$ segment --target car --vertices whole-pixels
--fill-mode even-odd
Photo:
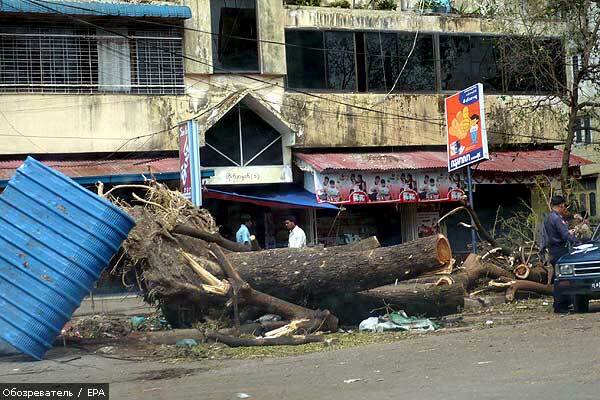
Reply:
[[[575,246],[570,253],[560,258],[557,263],[555,270],[554,293],[555,299],[560,299],[559,303],[566,304],[571,303],[575,312],[587,312],[589,309],[589,301],[592,299],[600,299],[600,227],[598,225],[591,240],[581,245]],[[557,305],[555,300],[555,312],[559,312]]]

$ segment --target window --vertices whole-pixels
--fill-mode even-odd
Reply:
[[[287,86],[292,88],[319,89],[325,88],[325,53],[323,50],[323,32],[315,31],[287,30],[285,34],[286,46],[287,76]]]
[[[574,141],[575,143],[584,144],[592,144],[592,135],[591,128],[590,117],[580,117],[575,120],[574,127],[575,132]]]
[[[184,79],[181,29],[140,30],[135,27],[106,27],[110,32],[85,26],[67,26],[33,23],[17,25],[0,21],[0,92],[16,92],[85,93],[106,92],[172,94],[184,93]]]
[[[255,0],[211,0],[212,32],[219,34],[213,35],[213,64],[215,73],[224,72],[259,72],[257,22]]]
[[[289,88],[363,92],[388,92],[394,88],[394,92],[405,93],[420,92],[437,93],[437,75],[441,78],[439,85],[442,91],[457,91],[481,82],[487,92],[496,93],[550,94],[565,91],[565,74],[564,51],[561,41],[556,39],[543,39],[533,42],[513,37],[475,35],[380,32],[357,31],[353,32],[296,30],[286,30],[287,84]],[[439,37],[440,62],[436,63],[437,43],[435,36]]]
[[[595,217],[597,214],[596,200],[596,196],[595,192],[590,192],[589,195],[589,200],[590,204],[589,211],[590,216]]]
[[[581,68],[581,57],[577,55],[572,57],[572,64],[573,80],[575,80],[577,74]]]
[[[206,133],[205,146],[201,147],[201,165],[211,167],[233,167],[279,165],[283,165],[282,136],[242,102],[234,107],[212,127]]]
[[[461,90],[479,82],[483,83],[487,91],[498,92],[502,91],[502,75],[499,63],[499,52],[498,39],[492,37],[478,36],[440,35],[440,50],[442,74],[441,86],[443,90]]]
[[[343,91],[354,91],[356,87],[356,74],[354,52],[354,34],[351,32],[325,32],[326,63],[327,67],[327,89]]]
[[[414,49],[411,54],[412,47],[415,42],[415,34],[401,33],[365,33],[368,90],[389,92],[398,79],[394,92],[435,91],[435,69],[433,35],[419,34]],[[405,62],[410,55],[409,62]]]
[[[541,39],[535,42],[528,40],[522,40],[511,38],[503,44],[502,63],[505,70],[505,91],[509,93],[528,93],[547,94],[564,92],[566,84],[566,79],[563,47],[559,39]]]

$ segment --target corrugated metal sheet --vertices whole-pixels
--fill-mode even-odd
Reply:
[[[0,198],[0,289],[0,337],[17,349],[37,359],[41,359],[53,343],[56,336],[89,291],[134,224],[133,220],[124,212],[98,196],[80,186],[65,176],[28,157],[23,166],[19,168]]]
[[[412,152],[331,153],[295,153],[296,158],[308,164],[318,172],[340,170],[373,170],[380,171],[430,169],[447,169],[447,156],[445,151],[414,151]],[[474,168],[478,171],[501,172],[507,173],[522,172],[539,172],[560,169],[563,151],[554,150],[537,150],[517,152],[492,152],[489,160],[480,163]],[[575,167],[592,163],[593,162],[571,154],[571,166]]]
[[[447,162],[446,153],[433,151],[417,151],[413,152],[388,152],[356,153],[296,153],[295,156],[299,159],[307,163],[319,172],[330,170],[375,170],[379,171],[396,170],[409,170],[424,169],[447,168]]]
[[[480,172],[504,172],[508,173],[515,172],[540,172],[561,169],[563,153],[561,150],[552,149],[552,150],[515,151],[505,152],[494,152],[490,153],[490,159],[481,163],[473,169]],[[570,167],[576,167],[593,163],[591,161],[571,154],[570,161]]]
[[[107,16],[146,17],[188,19],[192,17],[191,9],[187,6],[169,5],[127,3],[119,2],[102,2],[94,1],[84,2],[48,0],[39,0],[35,3],[21,0],[0,0],[0,13],[16,13],[57,14],[80,15]]]
[[[107,176],[125,176],[140,175],[138,176],[153,174],[177,174],[172,179],[178,179],[179,169],[179,158],[175,157],[156,159],[146,158],[134,158],[103,161],[94,160],[74,161],[42,161],[45,165],[54,169],[76,180],[79,178],[89,178]],[[0,184],[13,176],[16,170],[23,162],[23,160],[8,160],[6,161],[0,161]]]

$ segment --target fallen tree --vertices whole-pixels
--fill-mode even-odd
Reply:
[[[430,284],[400,284],[396,285],[388,285],[358,293],[358,300],[367,304],[372,308],[380,308],[386,306],[396,310],[403,310],[410,315],[428,316],[435,317],[457,313],[461,312],[464,307],[464,298],[466,293],[461,285],[452,285],[438,286]]]

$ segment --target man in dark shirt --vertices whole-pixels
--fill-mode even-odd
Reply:
[[[576,244],[578,241],[574,234],[574,231],[569,229],[568,225],[565,219],[568,215],[568,211],[566,206],[566,202],[563,196],[557,195],[552,197],[551,202],[552,211],[547,217],[545,221],[545,226],[547,237],[547,248],[550,254],[550,265],[555,266],[558,259],[569,252],[569,245]]]
[[[546,244],[545,246],[549,253],[549,263],[555,268],[558,259],[569,252],[569,246],[578,242],[573,230],[569,230],[568,223],[564,220],[568,215],[568,211],[566,206],[566,202],[563,196],[558,195],[552,197],[550,205],[552,210],[545,220],[544,225],[546,236]],[[558,296],[555,292],[553,308],[556,313],[568,312],[571,299],[564,296]],[[554,275],[554,271],[550,270],[548,275],[549,283],[553,281]]]

